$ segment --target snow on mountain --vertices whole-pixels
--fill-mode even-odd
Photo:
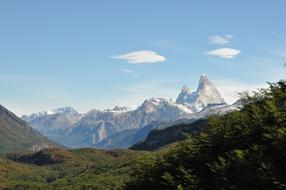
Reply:
[[[30,115],[24,115],[20,118],[22,119],[28,122],[29,122],[36,119],[44,116],[49,115],[49,113],[45,111],[43,112],[34,113]]]
[[[155,129],[159,129],[161,130],[165,128],[182,124],[189,124],[194,122],[200,119],[206,118],[213,115],[223,115],[234,110],[238,110],[242,107],[241,102],[237,102],[231,105],[223,104],[210,105],[199,112],[189,113],[191,114],[184,115],[172,121],[162,122],[155,121],[148,124],[138,129],[127,129],[116,133],[109,136],[103,140],[93,146],[99,148],[109,149],[114,148],[124,148],[132,146],[140,141],[144,141],[147,136],[151,130]]]
[[[78,114],[78,112],[74,109],[71,107],[64,107],[62,108],[58,108],[51,111],[44,111],[36,113],[34,113],[30,115],[23,115],[21,118],[26,121],[28,122],[36,119],[42,117],[50,115],[61,114]]]
[[[210,111],[215,113],[215,109],[222,110],[226,104],[216,88],[208,78],[204,74],[200,78],[197,90],[192,93],[188,86],[184,86],[176,101],[160,98],[152,98],[144,101],[139,107],[135,108],[124,107],[116,106],[112,109],[103,110],[103,111],[94,109],[85,114],[80,114],[70,107],[56,109],[52,111],[33,114],[29,116],[23,116],[22,119],[26,120],[30,125],[40,132],[54,140],[67,146],[74,147],[93,146],[116,133],[126,130],[134,130],[139,129],[153,122],[167,122],[176,120],[181,118],[196,117],[200,117],[204,114],[202,110],[209,110],[211,106],[214,110]],[[123,139],[124,132],[119,134]],[[205,113],[205,115],[209,115],[209,113]],[[132,134],[129,132],[125,134]]]
[[[210,80],[208,79],[206,75],[202,75],[200,78],[199,83],[197,90],[191,93],[188,87],[184,86],[176,101],[176,103],[185,105],[187,107],[194,112],[196,112],[200,111],[205,108],[210,104],[224,104],[225,102],[216,88]]]
[[[55,109],[51,112],[49,113],[51,114],[78,114],[78,113],[74,108],[70,107],[64,107],[62,108]]]
[[[178,97],[176,101],[176,103],[180,104],[184,104],[184,103],[188,102],[189,97],[191,96],[191,92],[189,87],[185,85],[184,85],[181,92]]]
[[[191,113],[191,111],[186,108],[182,105],[177,104],[173,101],[162,98],[153,98],[146,100],[135,110],[118,108],[111,110],[99,111],[101,110],[93,110],[87,113],[81,120],[74,124],[73,130],[69,132],[65,138],[67,139],[65,145],[74,147],[87,146],[91,146],[103,140],[111,135],[124,130],[131,129],[135,129],[140,128],[154,121],[168,121],[176,118],[177,117]]]
[[[112,109],[108,109],[104,111],[109,112],[117,112],[118,113],[132,111],[133,109],[133,108],[122,106],[123,107],[116,105],[118,106],[116,106]]]
[[[70,131],[73,124],[77,122],[81,119],[83,115],[77,112],[77,111],[70,107],[65,107],[63,108],[59,108],[52,111],[46,111],[33,114],[26,116],[28,115],[25,115],[20,118],[28,122],[32,128],[33,128],[42,134],[57,142],[61,143],[62,141],[63,136],[69,131]]]

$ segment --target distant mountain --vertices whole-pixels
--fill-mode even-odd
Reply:
[[[144,140],[150,130],[159,126],[147,126],[153,122],[162,123],[169,123],[181,119],[192,117],[200,117],[195,115],[204,109],[211,107],[214,109],[218,106],[227,106],[216,88],[206,76],[202,75],[200,78],[197,90],[193,92],[185,85],[175,102],[162,98],[152,98],[144,101],[138,108],[134,109],[116,106],[112,109],[108,109],[103,111],[99,110],[92,110],[85,114],[81,114],[70,108],[63,108],[47,112],[42,112],[28,116],[21,117],[28,122],[33,128],[52,139],[65,145],[71,147],[78,147],[95,146],[99,148],[122,147],[136,143],[136,140]],[[123,142],[123,139],[129,142]]]
[[[225,105],[225,104],[209,106],[200,112],[192,114],[172,122],[166,123],[157,123],[147,127],[149,131],[144,139],[136,139],[141,140],[129,148],[135,150],[153,150],[157,149],[174,142],[182,140],[186,138],[186,133],[190,133],[195,134],[200,132],[208,127],[206,119],[210,116],[215,115],[224,115],[230,112],[235,110],[239,110],[242,106],[240,101],[236,101],[233,105]]]
[[[205,108],[210,104],[221,104],[225,103],[224,99],[223,99],[218,91],[214,85],[206,76],[207,75],[203,75],[200,77],[199,84],[197,90],[191,93],[190,89],[186,86],[184,86],[176,101],[176,103],[185,105],[187,107],[194,112],[200,111],[204,108]]]
[[[88,146],[92,146],[97,144],[111,135],[124,130],[131,129],[138,129],[154,121],[167,121],[172,120],[181,116],[191,113],[188,109],[181,105],[176,104],[172,101],[161,98],[153,98],[148,100],[147,100],[140,106],[137,109],[133,110],[120,111],[110,110],[101,111],[97,110],[93,110],[88,113],[78,122],[73,126],[73,130],[66,135],[65,138],[66,142],[64,144],[68,146],[77,147]]]
[[[74,114],[78,114],[78,112],[71,107],[65,107],[61,108],[55,109],[51,111],[46,111],[30,114],[32,115],[23,115],[21,118],[26,121],[31,121],[35,119],[37,119],[41,117],[44,117],[49,115],[66,114],[70,114],[68,115]]]
[[[28,116],[26,115],[22,116],[21,118],[26,121],[35,129],[42,134],[57,142],[62,143],[63,141],[63,136],[72,129],[73,124],[80,120],[82,118],[82,114],[80,114],[72,108],[70,107],[65,107],[63,108],[59,108],[52,111],[48,111],[36,113]]]
[[[46,137],[43,136],[30,127],[28,124],[19,118],[14,114],[2,106],[0,104],[0,154],[5,153],[17,151],[22,151],[29,150],[31,151],[36,150],[34,151],[44,148],[52,146],[58,146],[57,144],[51,141]]]
[[[94,148],[103,149],[124,148],[127,148],[139,141],[133,141],[133,138],[136,133],[137,133],[138,129],[125,129],[127,130],[120,131],[109,136],[103,140],[93,146]]]

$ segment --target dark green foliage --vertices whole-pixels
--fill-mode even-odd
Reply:
[[[222,189],[286,189],[286,82],[282,81],[275,84],[270,84],[270,88],[266,90],[262,90],[252,96],[245,94],[242,99],[244,106],[243,110],[230,113],[222,117],[213,117],[208,120],[209,129],[197,136],[190,137],[162,156],[145,159],[134,168],[133,177],[126,188],[131,189]]]
[[[95,190],[123,189],[124,184],[129,180],[129,175],[131,171],[130,167],[137,157],[144,154],[143,152],[139,153],[128,150],[119,150],[105,151],[86,148],[85,149],[67,150],[56,148],[50,148],[31,154],[23,154],[25,155],[15,154],[10,156],[14,161],[0,157],[0,189],[11,190],[68,190],[97,189]]]
[[[8,154],[7,157],[12,160],[19,162],[31,164],[40,165],[38,166],[52,164],[57,164],[61,163],[74,159],[74,156],[68,151],[63,149],[55,148],[47,148],[49,149],[44,149],[39,151],[35,153],[26,154],[22,155],[14,154]]]

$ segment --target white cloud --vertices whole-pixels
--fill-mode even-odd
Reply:
[[[241,51],[237,49],[229,48],[219,48],[221,49],[216,49],[209,52],[207,53],[210,55],[219,57],[229,59],[235,58],[237,55],[241,53]]]
[[[123,69],[118,69],[122,72],[129,73],[134,73],[134,71],[133,70]]]
[[[140,75],[138,73],[132,70],[126,69],[119,69],[119,71],[127,74],[136,75]]]
[[[223,36],[215,35],[210,37],[209,39],[209,43],[214,44],[220,44],[218,45],[230,43],[232,38],[233,38],[233,36],[229,34],[227,34]]]
[[[157,53],[153,51],[146,50],[142,50],[142,51],[131,52],[126,54],[117,55],[112,57],[114,59],[124,60],[128,62],[128,63],[137,64],[142,64],[153,63],[162,62],[166,60],[166,59],[164,56],[160,55]]]

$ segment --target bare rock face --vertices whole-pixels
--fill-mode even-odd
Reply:
[[[42,144],[36,144],[32,145],[31,151],[32,150],[34,152],[38,152],[39,151],[50,147],[50,145],[45,143],[40,143]]]
[[[78,122],[82,117],[82,114],[80,114],[70,107],[64,107],[66,108],[61,108],[50,111],[37,113],[27,116],[25,115],[21,117],[21,118],[29,123],[32,128],[33,128],[42,134],[57,142],[61,143],[62,137],[65,133],[69,132],[74,123]]]
[[[69,147],[78,147],[93,146],[119,132],[120,138],[124,138],[124,133],[120,133],[121,131],[128,130],[134,130],[139,129],[153,122],[166,122],[178,119],[201,111],[210,105],[224,104],[224,101],[216,88],[208,78],[204,74],[200,78],[197,90],[192,93],[188,86],[184,86],[176,101],[176,102],[162,98],[152,98],[144,101],[138,108],[134,109],[116,106],[112,109],[108,109],[103,111],[99,110],[92,110],[85,114],[80,114],[71,108],[62,108],[54,110],[51,112],[43,112],[21,117],[24,119],[33,127],[40,132],[48,137]],[[126,134],[131,135],[130,131]]]
[[[187,102],[191,94],[191,91],[189,87],[185,85],[184,85],[181,92],[178,97],[176,101],[176,103],[181,104],[183,104]]]
[[[196,112],[200,111],[205,108],[209,105],[220,104],[225,104],[225,102],[216,88],[212,82],[208,79],[206,75],[202,75],[200,78],[199,83],[197,90],[191,93],[190,92],[187,87],[184,86],[176,101],[178,103],[183,104],[187,107],[194,112]]]
[[[171,101],[167,100],[163,98],[153,98],[148,100],[145,100],[141,106],[134,110],[126,109],[117,111],[111,110],[100,111],[98,110],[94,110],[88,113],[78,122],[72,127],[74,129],[69,133],[67,134],[66,139],[69,139],[63,144],[75,147],[86,146],[90,146],[98,143],[111,135],[123,130],[140,128],[154,121],[166,121],[171,120],[183,115],[190,113],[188,109]],[[72,144],[67,144],[72,141]]]

